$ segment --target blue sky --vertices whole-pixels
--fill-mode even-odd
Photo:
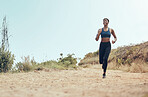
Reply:
[[[16,59],[15,62],[21,61],[21,57],[29,55],[30,57],[34,57],[37,62],[40,62],[48,60],[55,60],[60,57],[60,53],[63,53],[65,57],[68,53],[74,53],[76,57],[83,58],[87,53],[96,51],[99,47],[100,39],[97,43],[95,40],[95,37],[97,33],[98,29],[103,27],[102,18],[106,17],[110,19],[109,27],[114,29],[117,37],[117,41],[113,46],[112,44],[112,49],[121,46],[125,45],[141,43],[141,42],[148,41],[147,36],[148,38],[148,14],[147,12],[148,8],[147,3],[148,5],[148,0],[0,0],[0,22],[2,25],[2,20],[5,15],[7,16],[7,21],[8,25],[9,35],[12,35],[9,40],[10,46],[10,51],[14,54]],[[111,36],[111,41],[113,38]]]

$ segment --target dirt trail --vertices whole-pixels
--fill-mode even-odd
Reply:
[[[147,95],[148,97],[148,73],[129,73],[116,70],[108,70],[107,73],[107,77],[104,79],[102,79],[102,73],[101,66],[97,65],[94,66],[90,68],[84,68],[79,70],[75,70],[49,71],[41,71],[25,73],[18,73],[10,74],[8,73],[4,74],[0,74],[0,97],[142,97],[143,95]]]

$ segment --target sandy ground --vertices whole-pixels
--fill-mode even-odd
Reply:
[[[89,68],[85,68],[77,70],[70,70],[52,71],[54,70],[46,71],[37,71],[26,73],[16,73],[12,74],[8,73],[3,74],[5,73],[0,74],[0,97],[142,97],[145,95],[147,95],[146,97],[148,96],[148,77],[148,73],[129,73],[116,70],[108,70],[107,73],[107,77],[104,79],[102,79],[102,73],[101,66],[97,65],[96,65]]]

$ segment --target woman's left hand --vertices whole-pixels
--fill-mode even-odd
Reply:
[[[112,44],[114,44],[116,42],[112,40]]]

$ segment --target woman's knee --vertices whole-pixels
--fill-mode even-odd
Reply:
[[[99,63],[102,64],[103,64],[103,60],[99,60]]]
[[[107,62],[108,58],[106,57],[104,57],[103,60],[105,62]]]

